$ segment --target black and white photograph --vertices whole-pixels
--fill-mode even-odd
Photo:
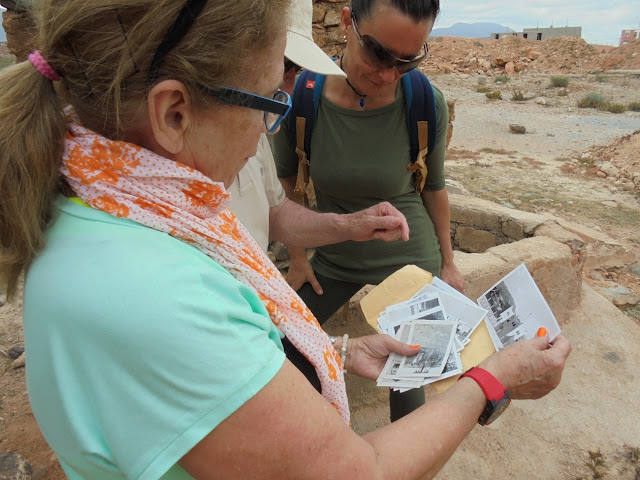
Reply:
[[[417,318],[418,319],[427,320],[442,321],[446,320],[446,316],[444,310],[439,308],[440,309],[435,309],[431,311],[420,314]]]
[[[403,323],[412,322],[416,320],[424,320],[445,321],[447,318],[438,292],[431,292],[418,296],[414,296],[410,300],[387,307],[386,314],[387,328],[390,334],[394,335],[397,333],[399,325]]]
[[[400,365],[404,357],[398,354],[392,353],[389,356],[385,365],[377,380],[377,385],[382,386],[391,387],[395,389],[405,389],[416,388],[422,385],[422,378],[409,379],[397,377]],[[398,334],[396,338],[401,342],[408,343],[411,329],[410,324],[404,323],[399,326]]]
[[[431,378],[427,378],[422,384],[425,385],[457,375],[461,374],[463,369],[460,354],[452,349],[447,360],[443,371],[441,375],[437,377]]]
[[[496,349],[501,349],[521,339],[529,339],[534,338],[539,328],[545,327],[552,341],[560,332],[560,328],[551,310],[524,264],[521,264],[497,283],[478,299],[478,305],[486,310],[489,330]]]
[[[441,301],[438,292],[427,292],[421,295],[412,297],[410,300],[389,306],[386,310],[387,320],[389,327],[396,327],[400,324],[413,319],[419,318],[421,313],[428,312],[441,307]]]
[[[480,323],[486,315],[487,311],[471,301],[455,290],[456,294],[453,294],[448,291],[444,291],[432,284],[427,284],[413,297],[416,298],[422,295],[430,293],[438,293],[448,321],[457,322],[457,329],[456,334],[459,345],[464,345],[471,334]]]
[[[383,311],[379,314],[378,319],[378,326],[380,330],[381,333],[391,334],[389,335],[395,336],[395,334],[392,329],[389,328],[388,324],[388,320],[387,316],[386,311]]]
[[[455,334],[456,324],[452,322],[416,320],[411,323],[409,344],[420,345],[420,352],[412,357],[404,357],[398,371],[398,376],[405,377],[435,377],[441,375],[452,347]]]

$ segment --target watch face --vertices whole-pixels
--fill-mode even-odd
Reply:
[[[511,401],[508,392],[504,397],[496,401],[488,401],[485,409],[478,422],[482,425],[489,425],[503,413],[509,405]]]

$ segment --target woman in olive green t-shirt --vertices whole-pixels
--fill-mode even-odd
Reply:
[[[376,240],[365,242],[344,242],[317,248],[310,264],[303,249],[292,249],[288,280],[322,324],[365,284],[377,284],[406,264],[414,264],[440,277],[458,290],[464,291],[464,281],[454,264],[450,235],[450,213],[444,171],[448,109],[442,93],[435,88],[437,115],[437,142],[427,159],[428,174],[423,192],[416,193],[411,172],[407,169],[410,147],[404,92],[400,80],[403,74],[423,61],[427,52],[426,40],[439,10],[439,2],[431,0],[422,0],[405,7],[403,1],[353,0],[351,6],[342,10],[340,27],[347,41],[346,49],[339,61],[348,78],[326,77],[311,140],[310,174],[314,185],[319,209],[324,212],[345,213],[356,212],[382,201],[388,201],[405,215],[410,228],[410,241],[383,242]],[[294,146],[288,141],[287,124],[283,126],[274,140],[274,154],[279,174],[289,198],[293,198],[298,162]],[[420,389],[391,397],[392,421],[424,403],[424,393]]]

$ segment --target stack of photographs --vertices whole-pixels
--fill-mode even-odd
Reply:
[[[378,320],[380,330],[407,344],[420,346],[420,351],[415,356],[407,357],[395,354],[390,355],[377,381],[377,386],[385,386],[400,391],[416,388],[462,373],[460,353],[469,340],[471,334],[489,312],[474,303],[435,276],[432,284],[427,284],[408,301],[392,305],[382,312]]]
[[[411,358],[395,354],[390,355],[377,381],[377,385],[389,387],[402,392],[463,373],[460,353],[470,341],[470,336],[484,319],[495,348],[499,350],[518,340],[534,338],[539,327],[545,327],[551,341],[560,333],[560,328],[552,312],[524,264],[521,264],[482,295],[475,303],[437,277],[433,278],[433,284],[427,284],[408,301],[388,306],[379,316],[378,325],[382,333],[386,333],[403,342],[412,345],[420,345],[420,352]]]

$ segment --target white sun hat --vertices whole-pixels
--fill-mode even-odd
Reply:
[[[326,75],[335,75],[346,77],[346,74],[335,64],[331,58],[314,43],[312,35],[312,23],[313,7],[312,0],[293,0],[291,5],[289,26],[287,34],[287,42],[285,50],[285,55],[289,60],[306,69],[314,72]]]

